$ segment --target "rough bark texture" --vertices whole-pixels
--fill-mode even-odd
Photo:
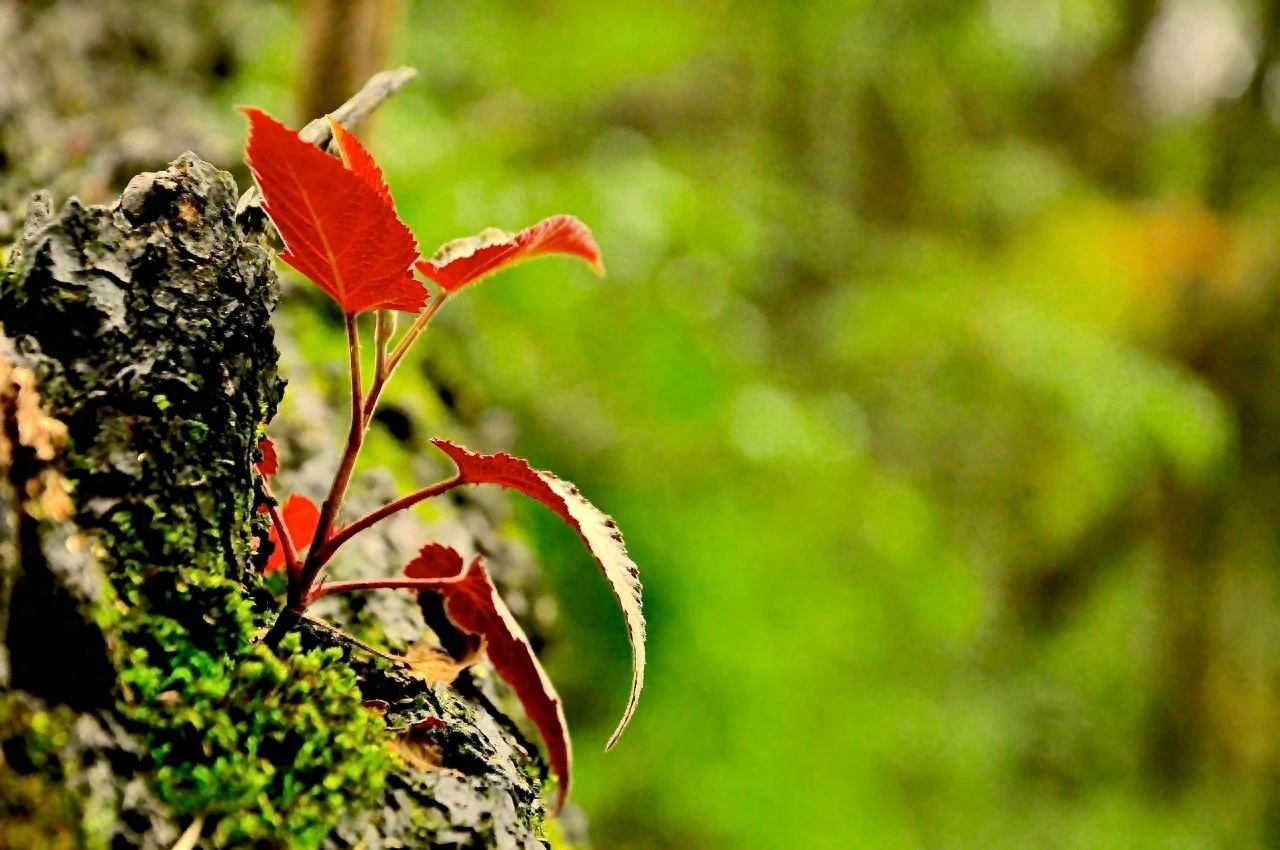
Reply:
[[[270,254],[235,216],[237,190],[230,176],[188,153],[163,172],[138,175],[111,207],[35,203],[0,283],[0,630],[0,847],[169,847],[190,823],[202,818],[203,846],[538,848],[542,767],[510,724],[474,686],[445,690],[405,676],[317,628],[288,640],[278,658],[252,639],[274,612],[271,595],[255,567],[255,540],[266,536],[252,464],[261,427],[275,412],[282,390],[270,317],[278,290]],[[31,425],[30,400],[36,390],[51,417],[66,427],[65,445]],[[400,734],[441,768],[392,757],[388,742]],[[365,699],[387,703],[384,717],[361,705]]]

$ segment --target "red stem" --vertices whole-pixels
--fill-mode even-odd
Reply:
[[[391,353],[380,358],[382,360],[375,374],[365,406],[362,424],[367,431],[378,401],[390,378],[412,344],[427,326],[448,298],[448,293],[441,291],[438,296],[431,300],[404,335]]]
[[[415,589],[420,590],[433,588],[457,580],[446,578],[413,578],[398,577],[388,578],[359,579],[344,581],[324,583],[309,594],[306,601],[309,605],[317,600],[330,595],[380,589]]]
[[[382,520],[400,511],[407,509],[420,502],[442,494],[463,484],[463,477],[459,474],[414,492],[381,507],[339,530],[323,544],[318,557],[322,565],[330,560],[340,547],[357,534],[371,527]]]
[[[305,601],[312,585],[325,562],[321,555],[324,541],[328,538],[340,508],[354,470],[365,432],[363,421],[364,401],[361,388],[360,345],[355,314],[346,314],[345,319],[348,341],[351,381],[351,420],[346,445],[328,495],[323,503],[318,524],[306,559],[301,569],[298,582],[290,582],[288,605],[300,611],[305,608]]]
[[[296,548],[290,532],[282,516],[278,505],[270,490],[269,486],[264,475],[261,486],[263,493],[268,500],[267,505],[268,512],[282,549],[285,560],[287,575],[294,576],[301,567]]]
[[[375,373],[368,395],[361,394],[360,344],[355,314],[345,315],[351,382],[351,421],[345,448],[329,492],[321,508],[319,521],[305,561],[298,563],[297,551],[281,520],[273,509],[272,518],[288,546],[293,548],[287,602],[265,639],[269,646],[277,646],[284,634],[301,620],[303,611],[314,600],[333,593],[380,587],[402,587],[425,586],[422,580],[372,580],[335,583],[313,590],[313,585],[325,565],[345,542],[388,516],[462,484],[461,474],[414,492],[379,509],[343,528],[330,537],[378,401],[389,379],[411,346],[448,298],[448,293],[442,290],[419,315],[392,352],[388,356],[380,331],[387,321],[380,315],[375,330],[376,344]],[[286,560],[290,558],[289,548],[285,548]]]

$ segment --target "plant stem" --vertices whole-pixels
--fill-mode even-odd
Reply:
[[[280,512],[280,508],[270,489],[264,476],[261,485],[262,491],[268,500],[267,504],[268,512],[284,555],[287,573],[290,577],[295,575],[301,566],[295,545],[289,530]]]
[[[418,316],[391,353],[384,360],[375,374],[365,405],[362,426],[367,430],[383,390],[397,367],[413,343],[422,333],[447,299],[449,294],[441,290],[438,296],[429,301],[425,309]]]
[[[346,445],[328,495],[322,506],[316,532],[306,559],[301,569],[298,581],[290,581],[288,606],[301,612],[305,607],[305,600],[312,584],[326,560],[320,557],[324,541],[328,538],[342,503],[357,461],[364,434],[363,415],[364,401],[362,396],[360,362],[360,345],[355,314],[345,316],[348,341],[351,381],[351,420]]]
[[[396,513],[427,499],[440,495],[463,484],[462,475],[456,475],[450,478],[413,492],[373,511],[365,516],[346,526],[341,528],[320,547],[319,557],[321,564],[328,562],[340,547],[357,534]]]
[[[427,306],[405,334],[392,352],[389,361],[389,373],[395,369],[413,343],[426,327],[448,298],[450,294],[442,290],[439,294],[429,302]]]
[[[375,329],[375,360],[374,381],[375,385],[379,380],[384,380],[387,373],[386,365],[389,339],[394,332],[396,321],[396,316],[394,312],[387,310],[380,310],[376,312]],[[372,410],[368,413],[371,417]]]
[[[278,614],[275,621],[263,639],[266,646],[273,650],[277,648],[284,637],[291,630],[301,621],[302,615],[301,611],[287,604]]]
[[[293,547],[292,560],[286,547],[290,578],[286,603],[264,640],[274,649],[288,631],[299,623],[307,606],[321,596],[355,587],[349,582],[336,583],[312,592],[312,586],[320,572],[340,547],[353,536],[384,518],[463,483],[460,475],[414,492],[369,514],[330,537],[374,412],[384,388],[411,345],[422,333],[449,296],[442,290],[425,308],[388,356],[386,349],[389,321],[382,313],[378,314],[375,327],[375,373],[367,396],[362,391],[360,343],[355,313],[345,315],[351,383],[351,419],[346,445],[328,495],[322,505],[316,531],[305,560],[299,566],[296,548],[290,539],[288,546]],[[272,513],[283,542],[289,538],[283,523]]]
[[[454,579],[390,577],[385,578],[359,579],[326,583],[317,588],[308,595],[308,604],[330,595],[380,589],[414,589],[421,590],[437,587],[443,583],[448,583]]]

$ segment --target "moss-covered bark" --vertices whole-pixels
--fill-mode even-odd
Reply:
[[[0,452],[0,620],[9,662],[0,666],[0,847],[167,847],[198,818],[206,846],[536,848],[541,767],[485,703],[428,686],[351,651],[322,630],[289,637],[278,657],[253,640],[273,612],[255,567],[255,537],[264,534],[252,464],[255,446],[282,395],[270,318],[277,288],[270,255],[235,219],[236,188],[230,176],[187,154],[164,172],[139,175],[111,207],[85,207],[72,200],[55,213],[35,205],[0,283],[3,361],[30,373],[48,411],[67,428],[64,452],[42,459],[24,441],[14,409],[3,418],[11,452]],[[413,729],[445,769],[412,768],[386,746],[393,733]],[[69,481],[74,515],[55,516],[31,487],[51,470]],[[388,704],[383,717],[362,705],[368,698]]]

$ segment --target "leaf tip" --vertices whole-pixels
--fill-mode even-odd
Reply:
[[[578,533],[605,576],[623,613],[632,650],[632,682],[628,701],[621,720],[605,749],[612,748],[628,726],[635,711],[644,682],[646,659],[645,645],[646,631],[638,569],[628,554],[616,522],[585,499],[575,486],[550,472],[535,470],[525,461],[506,454],[479,454],[437,436],[430,441],[454,462],[461,482],[465,484],[494,484],[519,491],[554,511]]]
[[[629,726],[635,712],[644,683],[644,662],[643,643],[641,642],[638,652],[633,652],[633,675],[632,686],[627,705],[615,730],[610,737],[604,748],[606,752],[613,749]]]
[[[557,792],[553,803],[549,813],[552,817],[558,816],[562,811],[567,800],[569,788],[568,778],[566,777],[562,780],[558,780]]]

